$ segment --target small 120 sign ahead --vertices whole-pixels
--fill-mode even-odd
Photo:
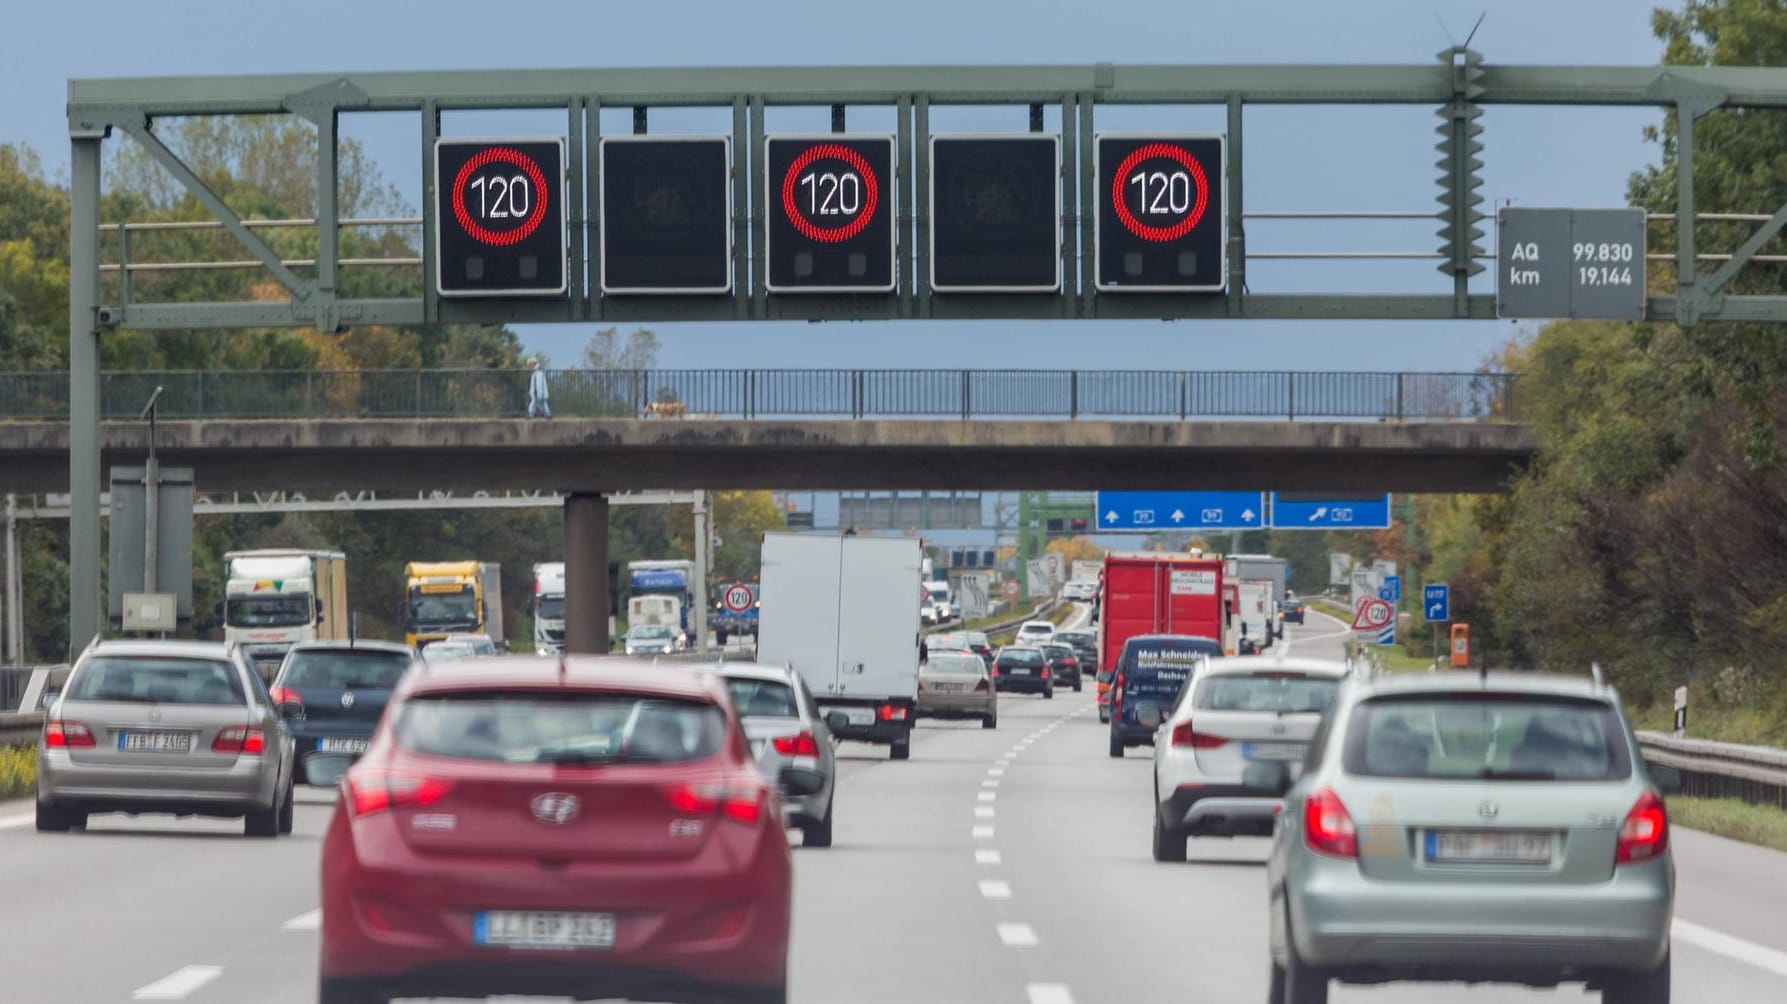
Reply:
[[[436,289],[443,296],[553,296],[567,293],[564,144],[558,137],[512,139],[439,139],[436,144]]]

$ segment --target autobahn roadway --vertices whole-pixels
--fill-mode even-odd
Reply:
[[[999,729],[985,732],[975,723],[924,723],[908,762],[890,762],[884,749],[846,744],[841,750],[835,847],[796,850],[796,907],[790,988],[797,1004],[983,1004],[1123,1004],[1264,1001],[1267,982],[1263,839],[1193,840],[1190,863],[1164,866],[1150,860],[1150,764],[1146,749],[1111,760],[1088,686],[1083,693],[1002,697]],[[10,1004],[108,1004],[138,1000],[307,1004],[315,999],[319,841],[332,808],[330,792],[303,792],[292,838],[245,841],[237,823],[98,816],[86,834],[40,835],[32,830],[24,802],[0,807],[0,899],[7,922],[0,937],[0,999]],[[1787,930],[1779,909],[1787,887],[1787,856],[1679,829],[1673,838],[1679,874],[1674,983],[1677,1004],[1759,1004],[1787,1000]],[[1337,1004],[1593,1000],[1593,993],[1497,987],[1398,985],[1336,988]],[[1298,655],[1337,656],[1344,634],[1336,620],[1313,616],[1287,638]]]

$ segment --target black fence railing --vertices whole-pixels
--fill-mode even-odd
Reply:
[[[1517,375],[1505,373],[859,369],[647,370],[548,370],[550,408],[555,417],[704,417],[734,419],[818,418],[1105,419],[1349,419],[1518,422]],[[523,370],[455,370],[271,371],[153,371],[104,373],[100,400],[105,419],[135,419],[156,387],[163,388],[157,412],[164,419],[229,418],[461,418],[517,416],[525,414],[530,373]],[[68,417],[68,377],[62,373],[0,373],[0,419],[56,420]]]

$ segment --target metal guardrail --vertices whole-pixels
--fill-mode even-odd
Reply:
[[[1711,798],[1736,798],[1752,804],[1771,806],[1787,811],[1787,750],[1675,737],[1663,733],[1639,732],[1638,739],[1646,759],[1679,770],[1683,778],[1683,794]]]
[[[550,407],[557,418],[719,418],[723,419],[884,418],[1189,420],[1194,419],[1350,419],[1505,422],[1517,420],[1517,373],[878,369],[566,370],[547,371]],[[518,417],[525,414],[529,374],[523,370],[440,370],[334,371],[153,371],[104,373],[101,381],[102,417],[135,420],[147,395],[161,388],[157,412],[162,419]],[[57,421],[68,417],[68,375],[60,372],[0,372],[0,417]]]

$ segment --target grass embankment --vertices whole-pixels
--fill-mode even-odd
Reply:
[[[1676,795],[1667,797],[1669,817],[1673,825],[1704,831],[1715,835],[1787,852],[1787,812],[1772,806],[1753,805],[1736,799],[1712,799]]]
[[[36,779],[36,746],[0,747],[0,800],[29,797],[35,795]]]

